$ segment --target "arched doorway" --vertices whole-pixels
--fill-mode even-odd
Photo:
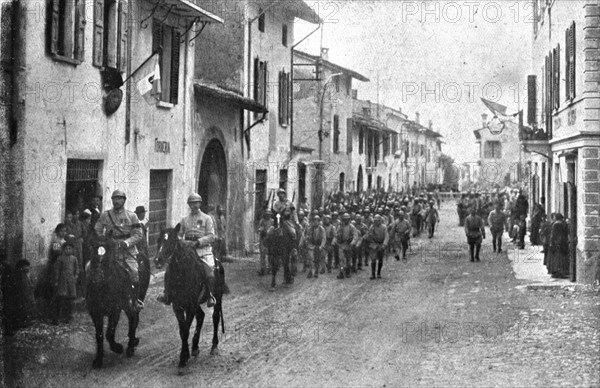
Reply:
[[[213,139],[207,145],[203,155],[202,159],[198,184],[198,193],[202,196],[203,200],[202,210],[206,212],[209,205],[214,206],[220,205],[227,210],[226,204],[227,198],[227,172],[225,152],[219,140]]]
[[[362,192],[363,190],[363,174],[362,165],[360,165],[358,170],[357,183],[357,192]]]

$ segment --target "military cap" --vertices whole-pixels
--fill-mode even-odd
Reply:
[[[285,189],[281,188],[279,190],[278,188],[277,194],[282,194],[280,193],[286,194],[286,193]]]
[[[141,213],[144,212],[145,214],[146,210],[145,207],[142,205],[136,207],[135,211],[136,215],[137,213]]]
[[[345,220],[349,220],[351,218],[349,214],[348,213],[344,213],[342,216],[342,219]]]
[[[331,217],[331,215],[327,213],[325,214],[324,214],[323,218],[325,219],[326,218],[330,219]]]
[[[381,215],[377,214],[376,214],[373,219],[376,220],[382,220],[382,219]]]
[[[299,210],[297,214],[300,215],[305,215],[304,211],[303,210]]]
[[[340,214],[336,211],[335,211],[331,214],[334,216],[338,216]]]
[[[265,212],[265,214],[272,215],[272,211],[269,209],[268,208]]]
[[[121,190],[118,189],[112,192],[111,198],[120,197],[127,199],[125,192]]]
[[[189,203],[198,202],[202,202],[202,198],[199,194],[195,193],[193,193],[188,197],[187,201],[188,205]]]
[[[320,216],[317,214],[318,215],[314,215],[312,220],[315,221],[320,221]]]
[[[312,211],[312,215],[314,216],[319,215],[319,211],[315,209],[315,210]]]

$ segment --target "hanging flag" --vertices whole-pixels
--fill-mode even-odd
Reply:
[[[161,93],[161,89],[160,66],[158,53],[155,53],[143,66],[139,71],[140,77],[136,77],[136,86],[139,93],[148,104],[156,104],[160,99]]]
[[[506,117],[506,111],[507,107],[503,105],[497,103],[483,98],[481,98],[482,101],[485,106],[497,117]]]

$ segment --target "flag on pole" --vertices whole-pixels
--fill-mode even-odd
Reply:
[[[158,53],[155,53],[139,71],[141,75],[136,81],[136,86],[139,93],[148,104],[156,104],[160,99],[161,93],[161,89],[160,66]]]
[[[507,107],[503,105],[497,103],[483,98],[481,98],[482,101],[485,106],[497,117],[505,117],[507,116],[506,111]]]

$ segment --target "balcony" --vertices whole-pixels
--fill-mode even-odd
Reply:
[[[529,127],[522,127],[519,131],[519,138],[520,142],[523,146],[526,152],[532,152],[545,155],[548,155],[550,148],[549,141],[551,137],[546,132],[541,129],[533,129]]]

